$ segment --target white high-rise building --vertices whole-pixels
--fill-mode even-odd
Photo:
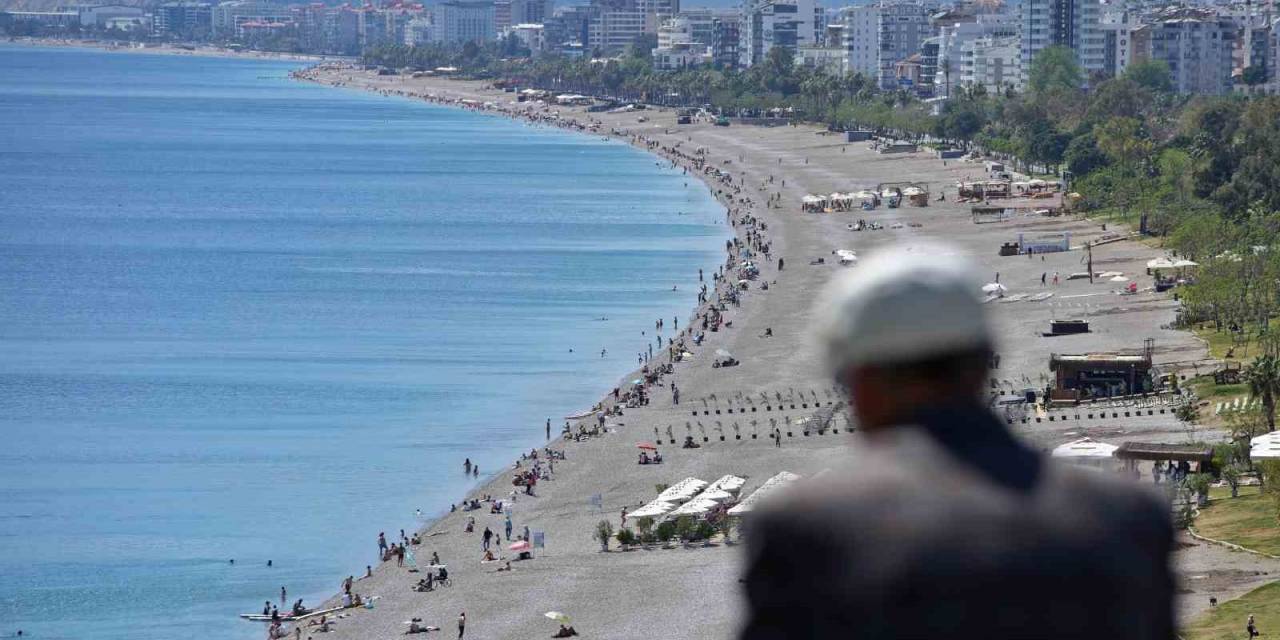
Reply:
[[[1020,63],[1022,80],[1019,86],[1026,87],[1032,62],[1041,51],[1052,46],[1066,46],[1074,52],[1076,61],[1086,75],[1091,72],[1104,70],[1105,60],[1105,38],[1100,28],[1101,12],[1100,0],[1023,0],[1020,6]]]
[[[940,28],[937,71],[934,79],[937,95],[947,97],[949,91],[958,86],[961,73],[962,59],[962,50],[974,41],[986,38],[1001,38],[1016,37],[1018,33],[1017,17],[1009,14],[979,14],[974,22],[961,22]]]
[[[490,1],[451,0],[437,5],[434,11],[434,24],[433,35],[437,41],[445,43],[488,42],[496,39],[496,27],[494,3]]]
[[[839,18],[844,24],[843,35],[843,45],[846,57],[845,71],[850,74],[859,73],[869,78],[879,79],[879,55],[880,7],[873,4],[845,8],[841,10]]]
[[[825,12],[814,0],[748,0],[743,8],[739,53],[741,66],[748,67],[763,61],[773,47],[784,47],[796,55],[800,46],[814,44],[820,42],[825,26]]]

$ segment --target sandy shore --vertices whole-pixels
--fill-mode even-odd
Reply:
[[[165,43],[147,47],[135,46],[137,43],[96,40],[49,38],[31,38],[24,37],[7,39],[4,43],[42,47],[89,48],[116,53],[231,58],[309,62],[320,62],[349,59],[341,56],[329,56],[233,49],[204,44],[186,46],[177,44]]]
[[[1207,358],[1202,343],[1189,334],[1164,328],[1173,320],[1175,304],[1168,296],[1147,291],[1123,297],[1116,282],[1065,279],[1084,268],[1080,251],[1025,257],[998,257],[999,246],[1023,233],[1071,232],[1074,246],[1106,234],[1097,224],[1069,217],[1019,217],[997,224],[973,224],[968,205],[953,203],[957,179],[982,176],[981,165],[954,160],[945,163],[930,153],[883,155],[812,127],[677,126],[672,110],[617,114],[590,113],[574,108],[513,105],[513,96],[472,82],[378,76],[345,68],[308,71],[305,79],[332,85],[482,108],[540,121],[529,126],[557,126],[624,139],[682,164],[701,147],[708,163],[731,174],[733,187],[718,179],[707,182],[737,218],[751,215],[768,226],[762,233],[772,245],[772,258],[762,265],[761,281],[777,282],[766,291],[752,282],[740,307],[730,306],[724,315],[733,325],[713,334],[652,391],[652,404],[610,419],[611,433],[583,442],[555,442],[568,459],[556,465],[555,479],[539,484],[537,497],[522,497],[514,504],[514,527],[546,532],[547,547],[509,572],[496,572],[498,564],[480,564],[480,532],[487,526],[501,533],[503,517],[483,511],[450,513],[429,527],[415,553],[420,560],[436,552],[449,565],[454,586],[424,594],[409,589],[420,576],[388,563],[355,584],[358,594],[378,597],[375,608],[351,610],[328,635],[304,630],[304,636],[356,639],[397,636],[415,616],[452,634],[459,611],[468,614],[467,638],[549,638],[557,626],[542,615],[551,609],[568,613],[584,638],[731,638],[744,620],[738,581],[743,561],[740,544],[602,553],[591,532],[601,518],[618,525],[620,508],[641,506],[655,495],[655,485],[693,476],[709,481],[728,473],[747,477],[746,493],[782,469],[807,476],[845,463],[850,442],[844,423],[839,434],[805,436],[797,430],[776,449],[765,436],[774,420],[779,424],[811,414],[815,405],[836,401],[805,338],[815,294],[840,268],[831,253],[848,248],[862,253],[891,244],[907,252],[940,240],[976,261],[1009,287],[1009,294],[1053,292],[1046,300],[991,303],[1001,339],[998,382],[1007,388],[1042,385],[1050,354],[1140,348],[1145,338],[1154,338],[1157,363],[1188,368]],[[1013,429],[1035,446],[1046,448],[1086,435],[1109,441],[1212,439],[1218,434],[1181,425],[1164,406],[1153,405],[1149,414],[1122,418],[1063,411],[1013,421]],[[1280,564],[1187,541],[1177,560],[1184,587],[1178,610],[1186,617],[1207,607],[1210,595],[1226,600],[1264,581]],[[927,206],[837,214],[803,214],[798,203],[804,194],[874,188],[879,182],[923,181],[948,200]],[[1144,263],[1160,251],[1125,239],[1094,249],[1095,269],[1120,271],[1149,289]],[[706,433],[709,441],[698,450],[664,446],[665,465],[637,466],[635,442],[665,437],[668,426],[678,438]],[[1040,336],[1052,318],[1089,318],[1092,334],[1047,339]],[[504,496],[512,489],[508,470],[472,494]],[[729,349],[743,364],[729,369],[711,367],[715,349]],[[882,231],[851,231],[847,225],[859,219],[883,223]],[[682,404],[673,407],[668,382],[681,387]],[[477,518],[477,534],[463,532],[469,515]],[[1062,275],[1060,285],[1040,284],[1055,273]],[[596,494],[602,497],[603,511],[589,503]],[[764,205],[775,194],[778,207]]]

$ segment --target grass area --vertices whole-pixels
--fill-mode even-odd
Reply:
[[[1245,631],[1248,615],[1254,615],[1258,630],[1266,637],[1280,633],[1280,582],[1272,582],[1256,589],[1239,598],[1221,603],[1184,627],[1181,636],[1186,640],[1236,640],[1248,637]]]
[[[1219,385],[1215,384],[1212,375],[1201,375],[1193,378],[1183,383],[1193,391],[1201,399],[1217,398],[1222,399],[1249,394],[1248,386],[1242,383],[1238,384]]]
[[[1209,497],[1211,500],[1224,499],[1230,499],[1230,491],[1229,487],[1225,487],[1211,486],[1209,492]],[[1260,487],[1257,485],[1240,486],[1238,492],[1240,497],[1260,495]]]
[[[1201,511],[1195,522],[1197,532],[1207,537],[1232,543],[1267,554],[1280,555],[1280,525],[1277,520],[1276,504],[1268,496],[1260,495],[1255,490],[1252,495],[1243,495],[1235,499],[1214,500]],[[1274,627],[1280,634],[1280,623]]]
[[[1228,352],[1235,346],[1233,360],[1246,364],[1254,357],[1258,355],[1257,337],[1260,335],[1258,329],[1260,325],[1256,322],[1248,322],[1243,327],[1243,339],[1237,345],[1235,335],[1228,330],[1217,331],[1212,322],[1205,322],[1193,327],[1194,334],[1208,342],[1211,356],[1218,359],[1225,359]]]

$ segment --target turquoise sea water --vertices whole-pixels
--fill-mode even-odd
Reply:
[[[280,585],[313,604],[373,560],[376,533],[416,527],[415,509],[437,515],[474,484],[460,473],[464,456],[491,471],[543,440],[543,421],[587,407],[633,366],[657,317],[684,316],[693,306],[698,268],[714,269],[727,233],[715,202],[701,185],[626,145],[423,104],[289,81],[291,63],[138,55],[0,46],[0,638],[22,629],[32,638],[112,638],[261,637],[262,628],[235,618],[279,597]]]

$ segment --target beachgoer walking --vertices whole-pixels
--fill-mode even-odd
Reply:
[[[352,589],[354,578],[350,575],[342,582],[343,592],[346,594],[350,594]]]
[[[462,639],[465,633],[466,617],[465,612],[461,612],[457,620],[458,632],[458,639]]]
[[[778,260],[778,270],[781,271],[784,269],[784,260],[781,256]]]
[[[468,457],[464,462],[464,473],[469,474],[472,468],[472,464]]]
[[[283,604],[286,602],[287,594],[286,588],[283,585],[280,590],[280,594],[281,604]]]
[[[529,529],[527,525],[526,524],[523,528],[523,540],[528,541],[530,540],[530,533]]]
[[[621,510],[621,527],[624,528],[626,527],[627,515],[627,508],[624,506]]]
[[[509,514],[505,519],[505,534],[507,539],[510,540],[512,532],[513,524]]]
[[[1052,284],[1056,286],[1057,285],[1059,284],[1059,273],[1055,272],[1052,279]]]
[[[1257,628],[1255,618],[1253,614],[1249,614],[1246,627],[1247,634],[1250,639],[1257,637],[1260,633]]]
[[[493,533],[487,526],[483,533],[482,549],[486,551],[489,550]]]
[[[387,550],[387,544],[384,532],[380,532],[378,536],[378,551],[380,559],[384,557]],[[282,598],[283,601],[283,595]]]
[[[1041,281],[1041,285],[1044,286],[1046,285],[1047,272],[1043,272],[1042,274]]]
[[[551,420],[547,418],[545,427],[546,429],[546,439],[550,441]]]

